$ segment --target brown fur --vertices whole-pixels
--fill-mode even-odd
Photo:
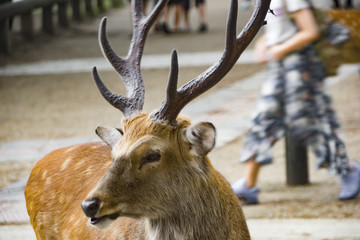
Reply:
[[[170,239],[215,239],[250,239],[245,219],[236,197],[233,193],[229,184],[213,167],[207,157],[194,156],[191,152],[191,144],[183,138],[185,129],[190,126],[189,121],[181,118],[176,126],[171,126],[154,122],[146,113],[124,122],[124,137],[113,149],[113,162],[110,147],[102,143],[88,143],[60,149],[49,154],[38,162],[31,173],[25,192],[27,207],[31,222],[38,239]],[[127,204],[131,210],[122,214],[107,228],[102,230],[90,226],[89,219],[83,213],[80,206],[83,199],[96,196],[104,202],[99,213],[109,214]],[[153,147],[160,148],[161,158],[160,162],[146,164],[139,170],[139,162],[144,152]]]

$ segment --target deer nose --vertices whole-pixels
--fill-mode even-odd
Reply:
[[[84,213],[87,217],[91,218],[95,217],[95,216],[98,212],[100,208],[101,201],[99,199],[95,198],[94,199],[88,200],[84,200],[81,205],[81,207]]]

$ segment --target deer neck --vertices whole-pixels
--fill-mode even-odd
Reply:
[[[210,240],[229,239],[229,233],[232,232],[231,227],[234,223],[234,219],[230,216],[238,211],[229,206],[234,205],[234,199],[231,199],[228,192],[224,191],[223,184],[229,184],[214,170],[213,175],[210,179],[204,180],[198,187],[198,189],[193,189],[185,194],[173,208],[168,216],[162,218],[150,219],[145,219],[145,228],[147,240],[190,240],[201,240],[205,239]],[[236,208],[240,209],[238,204],[235,199]],[[240,228],[243,227],[239,225],[236,227]]]

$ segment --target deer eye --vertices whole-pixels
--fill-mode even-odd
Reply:
[[[145,161],[146,163],[159,161],[161,157],[162,156],[158,153],[152,153],[146,156],[146,161]]]
[[[142,158],[140,164],[139,169],[141,169],[143,165],[147,164],[148,163],[160,161],[161,157],[160,153],[156,152],[152,152],[146,155],[146,156]]]

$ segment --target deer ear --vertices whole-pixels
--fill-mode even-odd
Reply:
[[[108,127],[98,126],[95,131],[98,136],[107,144],[111,147],[113,148],[116,143],[120,140],[123,134],[123,132],[121,129],[110,127]]]
[[[186,131],[186,136],[189,142],[190,142],[192,146],[192,150],[195,155],[201,156],[205,156],[212,150],[215,145],[216,136],[216,132],[215,128],[213,124],[208,122],[201,122],[189,127]]]

